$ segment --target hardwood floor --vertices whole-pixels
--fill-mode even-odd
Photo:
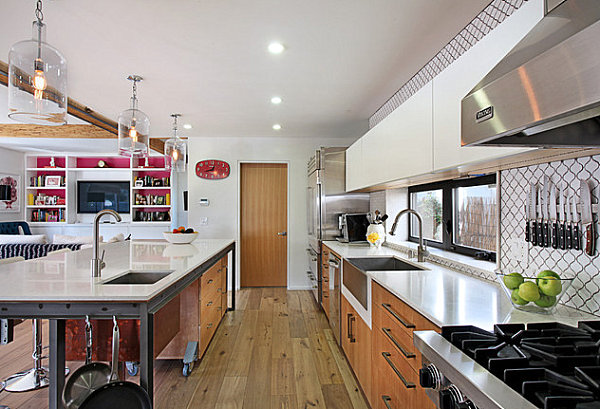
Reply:
[[[309,291],[288,291],[283,288],[251,288],[238,291],[237,310],[226,315],[203,359],[198,363],[188,378],[181,376],[182,366],[181,361],[157,361],[155,367],[155,408],[193,409],[369,409],[343,354],[337,345],[325,316],[317,307]],[[15,342],[0,348],[0,379],[31,366],[31,324],[27,321],[15,327]],[[19,394],[0,392],[0,403],[12,408],[37,409],[47,407],[47,388],[40,391]],[[68,363],[72,371],[82,363]]]

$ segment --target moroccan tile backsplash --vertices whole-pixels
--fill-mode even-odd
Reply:
[[[538,272],[545,269],[551,269],[559,272],[567,272],[575,276],[573,284],[561,300],[563,304],[600,316],[600,261],[597,248],[594,256],[589,256],[582,250],[563,250],[533,246],[529,243],[529,258],[520,262],[511,256],[511,239],[523,239],[526,220],[525,213],[525,205],[530,183],[542,183],[545,175],[557,186],[564,184],[566,195],[575,194],[579,202],[579,179],[588,180],[592,193],[592,203],[597,203],[600,196],[600,155],[559,161],[502,171],[500,181],[501,206],[500,239],[500,268],[506,272]],[[598,236],[598,217],[594,215],[596,226],[596,236]]]

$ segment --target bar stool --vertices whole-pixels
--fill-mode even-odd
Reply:
[[[42,367],[43,352],[42,339],[42,319],[32,319],[33,335],[33,351],[32,355],[33,361],[33,368],[29,370],[12,375],[3,382],[4,389],[8,392],[25,392],[40,389],[49,385],[49,372],[47,368]],[[13,257],[14,261],[20,261],[25,259],[23,257]],[[65,367],[65,375],[68,375],[69,369]]]

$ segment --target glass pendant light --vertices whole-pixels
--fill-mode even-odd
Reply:
[[[118,139],[119,155],[139,157],[146,157],[148,153],[150,121],[147,115],[138,109],[137,90],[137,83],[144,79],[138,75],[130,75],[127,79],[133,82],[133,88],[130,109],[125,110],[119,115],[118,122]]]
[[[180,114],[171,114],[173,121],[173,137],[167,140],[164,145],[165,163],[165,167],[168,169],[172,169],[177,172],[186,172],[186,165],[187,143],[178,136],[178,131],[177,120]]]
[[[45,33],[46,27],[43,22],[42,1],[38,0],[35,13],[37,20],[33,22],[32,39],[21,41],[13,45],[9,51],[8,94],[8,115],[11,119],[21,122],[39,125],[64,125],[67,121],[67,61],[59,51],[45,42]]]

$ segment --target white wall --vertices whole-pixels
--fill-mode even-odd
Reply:
[[[20,211],[15,213],[0,213],[0,222],[5,221],[23,220],[24,210],[26,203],[25,191],[24,187],[25,185],[24,174],[24,153],[6,149],[0,146],[0,172],[5,172],[13,174],[19,174],[21,177],[19,192],[20,206]]]
[[[195,137],[188,139],[190,156],[188,177],[189,201],[188,224],[196,229],[202,238],[234,238],[239,241],[239,164],[246,161],[277,162],[288,162],[288,250],[288,288],[293,289],[308,288],[306,277],[307,263],[306,250],[307,244],[306,209],[307,162],[314,150],[321,146],[349,146],[352,139],[299,138],[289,139],[232,137],[228,138]],[[231,174],[227,179],[216,181],[200,179],[195,174],[195,164],[204,159],[217,159],[227,161],[231,167]],[[211,201],[209,207],[199,206],[199,198],[207,198]],[[236,282],[239,287],[239,246],[238,244]],[[202,217],[208,217],[208,224],[204,226],[199,224]]]

